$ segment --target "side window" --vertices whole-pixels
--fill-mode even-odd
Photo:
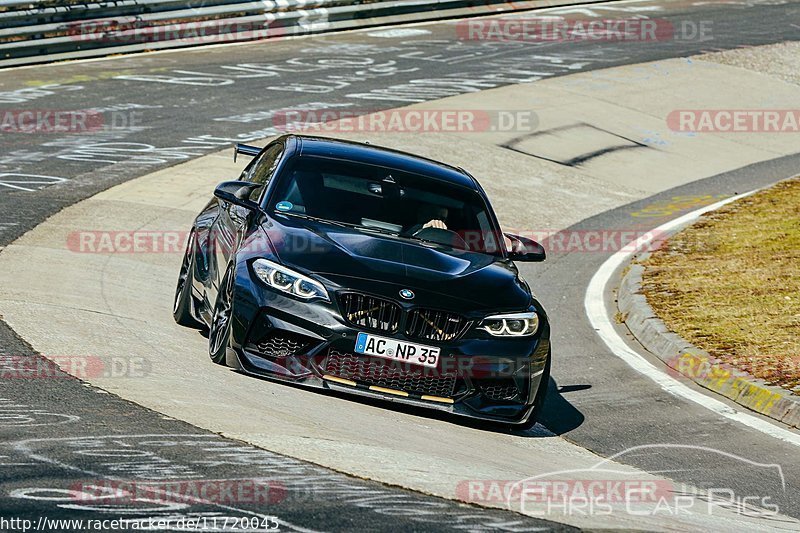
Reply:
[[[481,228],[479,234],[475,235],[476,239],[478,240],[477,245],[473,251],[477,251],[492,255],[498,255],[500,251],[499,243],[495,242],[494,232],[492,230],[492,225],[489,220],[488,216],[485,211],[481,211],[477,214],[477,218],[480,228]]]
[[[242,175],[241,179],[251,182],[260,184],[260,187],[254,190],[248,198],[253,201],[258,201],[264,189],[274,174],[283,153],[283,145],[276,144],[265,151],[256,159],[246,172]]]

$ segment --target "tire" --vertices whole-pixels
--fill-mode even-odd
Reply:
[[[217,297],[208,336],[209,344],[209,355],[212,362],[222,365],[226,365],[226,353],[230,343],[232,309],[234,280],[235,276],[232,268],[229,269],[223,279],[220,290]]]
[[[191,232],[189,236],[178,279],[175,295],[173,309],[173,315],[175,322],[182,326],[197,329],[205,329],[205,325],[196,319],[192,313],[194,303],[192,293],[193,275],[195,263],[194,251],[195,245],[195,233]]]
[[[547,391],[549,384],[551,364],[551,354],[548,352],[548,357],[545,365],[537,392],[534,401],[534,408],[527,422],[511,425],[511,428],[515,430],[527,430],[532,428],[537,422],[542,412],[546,399]]]

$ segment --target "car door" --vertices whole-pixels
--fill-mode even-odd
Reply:
[[[214,302],[223,278],[232,259],[249,227],[250,222],[254,219],[252,212],[244,208],[218,199],[218,215],[212,226],[212,237],[214,241],[214,263],[213,284],[209,296],[210,302]],[[282,142],[275,142],[264,149],[245,169],[240,176],[240,180],[259,184],[260,186],[251,192],[250,199],[258,203],[267,185],[271,179],[284,153],[284,146]]]

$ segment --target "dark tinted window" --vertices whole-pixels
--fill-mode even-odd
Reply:
[[[270,201],[269,209],[277,213],[306,216],[346,224],[363,230],[394,234],[401,237],[427,241],[459,249],[494,254],[499,253],[496,241],[498,234],[493,226],[482,196],[475,191],[427,177],[396,169],[325,158],[300,156],[290,160],[282,173],[281,181]]]

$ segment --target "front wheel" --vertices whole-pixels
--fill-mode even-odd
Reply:
[[[233,269],[229,269],[224,278],[215,305],[208,337],[209,341],[209,355],[212,361],[217,364],[224,365],[226,360],[226,354],[229,343],[231,328],[232,306],[233,300],[234,274]]]
[[[194,304],[193,299],[192,292],[194,265],[195,234],[193,230],[189,236],[178,279],[174,300],[173,311],[173,315],[175,322],[182,326],[198,329],[203,329],[205,326],[194,317],[192,310]]]

